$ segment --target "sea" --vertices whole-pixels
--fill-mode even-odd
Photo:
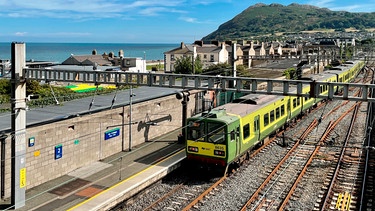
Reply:
[[[30,43],[25,43],[26,47],[26,61],[46,61],[55,62],[59,64],[66,60],[72,55],[91,55],[93,50],[97,50],[97,54],[101,54],[113,52],[117,57],[119,51],[123,49],[124,57],[139,57],[148,60],[164,60],[164,53],[176,48],[181,44],[149,43],[36,43],[32,42]],[[0,42],[0,60],[11,59],[11,43]]]

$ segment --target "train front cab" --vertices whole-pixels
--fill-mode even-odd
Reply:
[[[239,134],[239,119],[233,122],[228,122],[210,118],[189,118],[187,124],[187,133],[186,152],[188,164],[196,168],[202,168],[210,170],[214,170],[216,169],[220,171],[225,169],[231,160],[233,160],[236,155],[236,150],[230,150],[235,149],[239,150],[239,143],[240,139]]]

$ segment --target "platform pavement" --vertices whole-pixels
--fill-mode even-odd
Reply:
[[[184,148],[184,144],[178,142],[177,137],[179,131],[175,131],[163,136],[135,147],[131,151],[121,152],[97,162],[91,164],[78,169],[68,174],[40,185],[32,188],[26,191],[26,204],[23,208],[16,209],[20,211],[27,211],[36,210],[41,211],[62,210],[66,210],[109,188],[146,169],[159,161],[164,157],[180,150]],[[10,204],[9,200],[0,201],[0,210],[14,210],[11,208],[6,208],[6,204]]]

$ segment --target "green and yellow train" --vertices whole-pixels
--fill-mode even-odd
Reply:
[[[302,114],[322,100],[320,99],[305,97],[285,96],[250,94],[237,99],[232,102],[203,113],[194,116],[187,119],[186,142],[186,147],[187,161],[195,166],[200,166],[221,169],[225,169],[232,164],[239,164],[250,155],[251,149],[255,146],[263,144],[264,140],[287,123]],[[328,82],[349,82],[353,80],[364,66],[364,61],[357,61],[345,64],[328,71],[315,75],[310,75],[308,78],[312,80]],[[320,88],[320,93],[324,94],[328,92],[328,88],[322,85]],[[310,93],[310,86],[304,86],[303,93]]]

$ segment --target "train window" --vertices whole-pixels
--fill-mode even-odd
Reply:
[[[224,124],[218,123],[208,122],[207,125],[207,130],[209,133],[207,134],[208,142],[219,143],[224,143],[225,141],[225,130],[226,126]]]
[[[258,120],[254,120],[254,132],[258,131],[259,129]]]
[[[247,124],[243,126],[243,139],[245,139],[249,137],[250,135],[250,126],[251,125]]]
[[[274,111],[273,109],[270,113],[270,122],[272,123],[274,121],[275,117]]]
[[[188,121],[187,134],[187,138],[190,140],[196,140],[196,141],[205,137],[203,137],[204,131],[204,124],[201,122],[194,121],[190,121],[189,123]]]
[[[301,105],[300,104],[300,98],[297,98],[297,106]]]
[[[280,116],[280,107],[276,108],[276,118],[277,120]]]
[[[232,130],[230,133],[230,137],[231,141],[234,141],[236,137],[236,133],[235,130]]]
[[[264,126],[267,126],[269,123],[269,115],[267,112],[264,116]]]
[[[283,104],[281,107],[281,115],[282,117],[285,113],[285,106]]]
[[[297,107],[297,101],[295,97],[293,100],[293,108]]]

